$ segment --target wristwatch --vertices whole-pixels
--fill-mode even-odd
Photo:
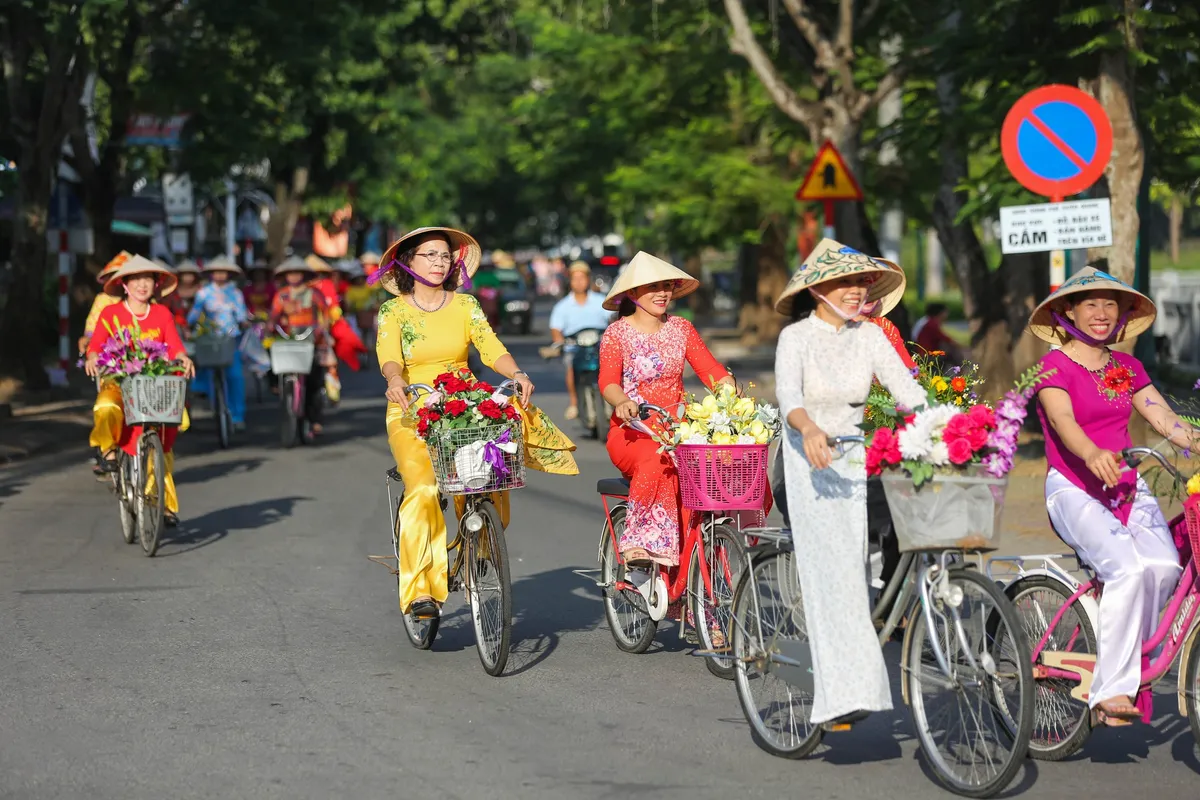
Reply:
[[[519,375],[523,375],[528,378],[529,377],[528,373],[522,370],[518,370],[513,373],[513,378],[514,378]]]

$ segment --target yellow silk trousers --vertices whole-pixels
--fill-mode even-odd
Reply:
[[[89,439],[90,445],[105,453],[119,446],[122,434],[124,421],[122,396],[118,385],[108,381],[98,393],[93,409],[94,423]],[[174,456],[173,451],[166,451],[164,455],[166,473],[164,477],[165,499],[166,510],[179,514],[179,502],[173,475]],[[186,409],[178,432],[185,432],[190,426],[190,420]],[[147,477],[152,479],[152,474]]]
[[[399,604],[405,613],[416,599],[429,596],[438,603],[444,602],[448,595],[448,564],[446,519],[440,507],[438,490],[433,468],[425,443],[417,436],[413,421],[398,404],[388,403],[386,425],[390,449],[404,484],[404,498],[399,509],[400,537],[398,550]],[[506,528],[509,520],[509,492],[498,492],[490,494]],[[464,504],[463,498],[455,497],[456,512],[461,515]]]

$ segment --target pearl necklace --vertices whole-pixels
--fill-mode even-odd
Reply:
[[[427,313],[434,313],[440,310],[445,304],[449,293],[443,290],[441,300],[435,308],[430,309],[423,306],[417,299],[414,293],[410,296],[413,304],[419,309]]]
[[[143,321],[148,317],[151,308],[150,304],[147,304],[147,310],[140,316],[133,311],[128,302],[128,300],[123,300],[122,303],[129,312],[132,318],[137,321]]]

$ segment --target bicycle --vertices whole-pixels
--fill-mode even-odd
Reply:
[[[991,797],[1010,784],[1027,752],[1034,711],[1033,680],[1028,650],[1015,608],[998,587],[966,559],[969,551],[941,548],[903,552],[892,578],[875,598],[871,614],[882,647],[906,620],[902,648],[902,696],[910,711],[923,755],[939,781],[951,791],[969,797]],[[734,600],[732,637],[736,692],[755,741],[765,751],[784,758],[803,758],[817,749],[825,733],[849,730],[852,724],[813,724],[810,719],[814,690],[813,665],[790,529],[746,528],[742,534],[757,539]],[[948,694],[960,720],[977,724],[977,729],[959,734],[941,728],[925,690],[940,688]],[[864,444],[862,436],[830,437],[829,444],[843,458],[849,446]],[[977,696],[964,708],[963,698],[970,692]],[[764,687],[778,682],[773,695]],[[801,509],[791,509],[794,522]]]
[[[312,369],[315,356],[315,343],[311,338],[315,329],[311,327],[291,336],[281,326],[276,326],[277,337],[270,348],[271,369],[279,381],[279,394],[282,414],[281,427],[281,443],[286,448],[293,448],[297,443],[309,440],[306,416],[306,381]]]
[[[732,601],[745,559],[745,549],[733,516],[706,509],[688,509],[689,517],[681,545],[679,566],[629,567],[622,557],[619,544],[627,516],[629,483],[625,478],[599,479],[596,491],[601,495],[606,517],[598,549],[600,579],[595,584],[604,591],[604,612],[618,649],[631,654],[642,654],[650,648],[659,624],[666,616],[670,604],[686,598],[699,646],[696,655],[705,656],[708,670],[718,678],[733,679],[734,665],[728,645]],[[726,451],[737,451],[738,447],[764,451],[757,463],[761,475],[748,481],[760,507],[767,484],[765,447],[741,445],[721,448]],[[652,412],[664,420],[670,419],[665,409],[644,402],[638,406],[638,419],[647,420]],[[688,613],[680,613],[680,637],[687,637]],[[751,452],[729,456],[739,462],[748,462],[756,457]],[[577,573],[589,577],[594,570],[582,570]]]
[[[989,560],[989,577],[1002,566],[1016,566],[1017,576],[1005,589],[1021,616],[1031,637],[1039,636],[1030,653],[1037,693],[1035,734],[1031,742],[1031,756],[1038,760],[1059,761],[1079,751],[1093,730],[1088,700],[1096,661],[1099,614],[1098,596],[1102,586],[1092,569],[1073,554],[1002,557]],[[1142,646],[1142,682],[1134,702],[1148,723],[1153,705],[1153,686],[1171,671],[1172,663],[1182,654],[1179,671],[1178,704],[1181,715],[1188,718],[1196,742],[1200,741],[1200,537],[1200,494],[1186,499],[1183,512],[1169,522],[1180,544],[1180,556],[1185,569],[1153,635]],[[1134,447],[1122,451],[1121,458],[1133,469],[1150,456],[1179,480],[1183,478],[1162,454],[1148,447]],[[1074,557],[1087,579],[1081,583],[1057,560]],[[1025,570],[1025,561],[1040,561],[1040,566]],[[1152,660],[1151,655],[1161,645],[1163,650]]]
[[[450,498],[462,498],[455,535],[447,547],[448,552],[458,551],[448,567],[448,590],[452,593],[462,588],[471,611],[478,656],[486,673],[496,677],[503,673],[510,652],[512,621],[511,577],[503,525],[490,493],[524,488],[525,472],[523,447],[503,456],[506,473],[494,472],[482,485],[457,464],[455,457],[461,447],[481,441],[494,441],[504,433],[493,427],[484,429],[454,429],[432,435],[427,444],[440,492],[440,507],[445,512]],[[397,576],[397,592],[401,592],[398,569],[393,569],[387,561],[394,559],[398,566],[400,555],[400,506],[404,498],[404,483],[398,469],[394,467],[386,471],[386,478],[393,557],[369,556],[371,560],[388,567]],[[411,644],[422,651],[430,649],[438,631],[441,617],[418,617],[402,608],[405,631]],[[434,389],[427,384],[410,384],[404,391],[414,402]],[[507,379],[497,390],[509,399],[517,396],[518,383]],[[521,442],[519,421],[504,426],[513,441]],[[398,484],[397,494],[393,499],[392,484]]]
[[[127,545],[139,540],[146,556],[153,557],[159,546],[165,518],[165,454],[162,442],[166,426],[181,424],[187,385],[186,379],[176,376],[145,377],[135,376],[121,381],[125,425],[141,425],[142,429],[136,445],[136,455],[130,456],[122,447],[117,450],[117,468],[112,474],[113,487],[117,497],[123,537]]]
[[[223,450],[230,446],[233,427],[233,420],[228,401],[225,369],[234,363],[234,355],[239,343],[238,337],[212,334],[193,339],[192,358],[197,370],[206,369],[211,373],[211,407],[217,423],[218,444]]]
[[[604,330],[588,328],[564,338],[562,342],[547,346],[539,351],[546,360],[563,357],[565,348],[571,347],[575,348],[572,355],[572,371],[579,399],[579,417],[585,436],[603,441],[605,434],[601,429],[607,416],[611,413],[611,409],[600,394],[598,381],[599,365],[599,346]]]

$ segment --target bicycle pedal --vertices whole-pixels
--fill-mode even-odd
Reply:
[[[839,723],[835,724],[829,724],[822,726],[827,732],[845,732],[850,731],[853,727],[853,723]]]

